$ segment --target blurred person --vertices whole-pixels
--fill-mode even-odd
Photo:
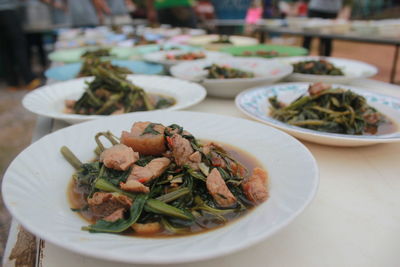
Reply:
[[[102,23],[104,19],[105,14],[110,14],[111,12],[109,6],[105,0],[67,0],[67,8],[69,13],[71,26],[74,27],[93,27],[98,25]]]
[[[129,11],[133,8],[132,2],[129,0],[66,0],[67,4],[67,8],[70,15],[71,25],[74,27],[93,27],[105,23],[105,20],[113,17],[114,16],[128,16]]]
[[[197,28],[197,23],[195,13],[193,7],[193,0],[146,0],[147,13],[147,17],[150,23],[155,24],[153,23],[168,24],[174,27],[178,27]]]
[[[26,41],[21,22],[23,22],[17,10],[18,6],[18,0],[0,0],[0,43],[3,60],[2,64],[3,64],[8,85],[10,90],[23,89],[31,90],[36,88],[41,85],[41,81],[32,71],[28,58]],[[21,81],[22,79],[22,87],[19,87]]]
[[[351,14],[351,1],[335,0],[310,0],[308,7],[308,17],[313,18],[336,19],[336,18],[349,19]],[[332,38],[320,38],[319,54],[325,56],[330,56],[332,52]],[[310,50],[312,39],[311,37],[305,37],[303,41],[303,47]]]

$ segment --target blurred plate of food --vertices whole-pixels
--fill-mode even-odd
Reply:
[[[244,46],[234,46],[222,48],[220,52],[224,52],[234,55],[232,56],[251,57],[256,57],[269,58],[282,57],[303,56],[308,54],[308,50],[304,48],[300,47],[292,46],[276,45],[272,45],[258,44],[260,45]]]
[[[293,69],[291,65],[280,62],[276,60],[257,58],[223,58],[212,60],[201,60],[190,62],[182,63],[172,67],[170,71],[173,76],[182,79],[199,82],[207,89],[208,95],[221,97],[232,98],[242,91],[249,88],[265,84],[270,84],[278,81],[291,74]]]
[[[208,59],[212,60],[221,58],[232,57],[230,54],[220,52],[212,51],[197,50],[191,51],[181,51],[171,50],[169,51],[161,51],[145,54],[143,57],[143,59],[149,62],[157,63],[162,64],[168,68],[174,65],[184,62],[195,61],[204,59]]]
[[[205,48],[209,50],[215,50],[217,51],[225,47],[232,46],[246,46],[255,45],[259,43],[257,39],[255,38],[243,36],[227,35],[222,35],[212,34],[210,35],[206,35],[194,36],[187,40],[188,45],[196,46],[200,46]]]
[[[186,108],[202,101],[206,95],[205,89],[201,86],[197,84],[165,76],[153,75],[125,75],[112,72],[102,67],[99,67],[94,70],[95,77],[81,78],[45,86],[38,89],[26,95],[23,100],[23,106],[30,111],[39,115],[58,119],[73,123],[94,119],[102,118],[106,116],[141,111],[151,111],[159,109],[163,109],[176,110]]]
[[[236,106],[244,113],[252,118],[282,130],[296,137],[309,142],[335,146],[361,146],[381,143],[400,142],[400,99],[383,95],[347,85],[315,83],[286,83],[251,89],[243,92],[236,97]]]
[[[343,83],[348,83],[354,80],[359,79],[372,77],[378,73],[378,69],[373,65],[360,61],[348,59],[331,57],[306,56],[304,57],[292,57],[279,59],[284,62],[292,64],[294,68],[292,74],[288,78],[289,81],[309,82]]]
[[[87,47],[83,48],[64,49],[55,51],[49,54],[50,61],[68,63],[75,62],[79,62],[83,60],[82,56],[91,55],[105,59],[128,59],[132,56],[135,55],[135,51],[133,47],[113,47],[109,48],[103,47]]]

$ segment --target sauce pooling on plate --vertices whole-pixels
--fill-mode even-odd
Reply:
[[[109,131],[96,134],[97,147],[95,151],[99,154],[93,162],[82,164],[66,147],[62,148],[63,156],[77,169],[67,193],[73,209],[91,224],[81,229],[93,232],[101,232],[150,237],[166,237],[199,233],[220,227],[248,213],[253,207],[266,201],[269,197],[267,173],[256,159],[232,146],[208,141],[200,141],[176,123],[167,127],[158,123],[144,122],[135,122],[129,132],[123,131],[119,142]],[[105,137],[113,145],[107,149],[99,140]]]

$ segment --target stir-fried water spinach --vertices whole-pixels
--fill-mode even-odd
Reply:
[[[91,68],[90,72],[94,75],[94,79],[90,82],[85,83],[87,86],[84,93],[78,100],[68,100],[65,102],[66,108],[65,112],[86,115],[103,115],[118,114],[139,111],[146,111],[165,108],[171,106],[175,103],[174,98],[149,94],[145,92],[143,88],[137,86],[127,79],[125,74],[123,74],[119,68],[111,67],[110,69],[108,63],[103,62],[98,65]]]
[[[61,148],[62,155],[76,170],[69,193],[73,211],[78,212],[93,224],[81,228],[90,232],[119,233],[152,236],[169,236],[196,233],[224,225],[229,221],[241,216],[254,206],[268,199],[267,182],[267,173],[259,168],[255,168],[252,175],[246,168],[219,145],[211,142],[203,144],[187,131],[175,124],[167,127],[157,123],[138,122],[133,125],[131,132],[123,132],[120,140],[109,132],[101,132],[96,135],[96,158],[91,162],[83,163],[66,147]],[[110,144],[106,147],[103,140],[108,140]]]
[[[254,73],[226,66],[216,65],[218,64],[213,64],[211,65],[204,68],[204,69],[208,71],[207,78],[210,79],[223,79],[242,78],[252,78],[255,76]]]
[[[328,61],[323,59],[319,59],[321,60],[308,60],[299,62],[292,64],[294,68],[293,72],[298,73],[306,74],[321,75],[342,76],[344,75],[343,71]]]
[[[93,50],[89,50],[85,52],[81,55],[81,58],[96,57],[108,57],[112,56],[110,48],[98,48],[100,49]]]
[[[353,92],[342,88],[332,88],[331,86],[320,83],[309,85],[308,94],[301,96],[289,104],[285,104],[279,101],[276,96],[268,98],[271,105],[270,113],[273,118],[292,125],[319,131],[335,133],[359,135],[364,134],[376,134],[380,125],[388,122],[387,118],[374,108],[368,105],[364,97]]]
[[[94,75],[93,70],[94,69],[98,66],[100,66],[108,71],[109,71],[120,74],[131,74],[133,73],[130,69],[112,64],[111,61],[104,61],[97,57],[85,57],[80,70],[77,76],[78,77],[83,77],[92,76]]]

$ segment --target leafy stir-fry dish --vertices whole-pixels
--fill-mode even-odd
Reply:
[[[187,52],[189,53],[179,54],[168,54],[165,56],[167,60],[193,60],[202,59],[206,57],[205,53],[201,52]]]
[[[246,213],[253,207],[266,201],[270,197],[267,189],[268,179],[266,171],[257,166],[257,161],[252,164],[239,162],[226,150],[220,145],[213,142],[201,142],[180,126],[175,124],[166,127],[160,123],[142,122],[135,122],[129,132],[123,131],[120,140],[109,132],[100,132],[94,137],[98,146],[95,150],[97,156],[94,161],[82,164],[67,147],[62,147],[61,152],[65,158],[76,170],[69,193],[73,211],[78,212],[92,224],[81,229],[95,233],[99,232],[154,236],[169,236],[196,233],[222,226]],[[107,149],[100,139],[109,141],[111,145]],[[239,157],[243,152],[235,151]],[[245,166],[251,166],[252,170],[248,170]]]
[[[244,51],[242,54],[242,56],[251,57],[258,57],[271,58],[278,57],[287,56],[287,54],[282,54],[274,50],[268,50],[270,51],[264,50],[258,50],[256,51]]]
[[[93,50],[89,50],[82,54],[81,57],[83,59],[90,57],[108,57],[112,56],[110,48],[98,48],[100,49]]]
[[[241,70],[223,65],[212,64],[212,65],[205,67],[204,69],[208,71],[207,78],[210,79],[223,79],[242,78],[251,78],[255,77],[254,73]]]
[[[321,75],[343,76],[344,74],[342,70],[326,60],[322,59],[318,60],[311,60],[303,61],[292,64],[294,68],[293,72],[298,73],[306,74]]]
[[[233,44],[232,41],[231,41],[229,36],[225,35],[219,35],[218,39],[214,41],[210,42],[213,44]]]
[[[388,118],[369,105],[364,97],[353,92],[342,88],[333,88],[329,85],[321,83],[310,85],[307,95],[302,95],[291,103],[287,104],[280,102],[276,96],[268,98],[271,105],[270,115],[277,120],[293,125],[319,131],[325,132],[356,135],[369,134],[377,134],[381,127],[385,124],[391,124]]]
[[[87,115],[110,115],[119,114],[137,111],[145,111],[166,108],[175,104],[175,100],[171,97],[167,97],[153,94],[146,93],[142,88],[135,85],[127,79],[125,75],[115,68],[108,69],[101,64],[91,69],[92,74],[95,76],[93,81],[87,83],[87,87],[81,97],[77,100],[65,100],[66,107],[64,112],[69,113]]]
[[[85,57],[80,70],[77,76],[78,77],[83,77],[92,76],[95,74],[91,71],[98,66],[101,66],[108,71],[111,71],[115,73],[122,74],[130,74],[134,73],[129,69],[124,67],[117,66],[112,64],[111,61],[102,61],[99,57],[95,57],[89,56],[91,57]]]

